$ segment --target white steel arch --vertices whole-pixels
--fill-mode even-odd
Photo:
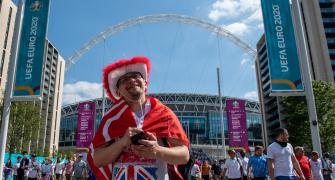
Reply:
[[[182,15],[170,14],[160,14],[158,15],[153,15],[143,16],[128,20],[120,23],[114,26],[110,27],[106,30],[101,32],[87,42],[83,44],[80,48],[76,50],[74,54],[67,59],[66,64],[66,71],[80,59],[82,55],[83,55],[96,45],[101,42],[105,39],[112,35],[125,29],[139,24],[161,22],[177,22],[191,25],[203,28],[222,36],[226,37],[232,42],[239,47],[246,53],[250,55],[252,58],[256,58],[256,50],[233,34],[222,26],[217,25],[192,17]]]

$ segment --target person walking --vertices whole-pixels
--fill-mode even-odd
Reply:
[[[225,177],[227,171],[227,176],[229,180],[242,180],[243,178],[243,170],[241,160],[236,157],[236,151],[233,149],[229,149],[228,152],[229,157],[230,158],[226,159],[222,175],[222,177]]]
[[[209,180],[211,175],[211,167],[208,162],[209,161],[205,160],[202,165],[201,168],[201,173],[202,173],[201,175],[203,180]]]
[[[53,178],[53,169],[54,171],[52,160],[50,158],[46,158],[42,166],[41,167],[42,180],[49,180]]]
[[[27,152],[23,152],[23,158],[20,162],[20,165],[18,169],[17,168],[18,178],[20,180],[24,180],[28,179],[28,167],[30,160],[28,158]]]
[[[65,165],[62,161],[61,163],[60,157],[57,157],[55,166],[55,170],[56,180],[63,180],[63,174],[65,167]]]
[[[18,156],[15,164],[13,168],[13,178],[14,180],[18,180],[19,179],[18,176],[18,172],[17,171],[20,166],[20,164],[22,157],[20,156]]]
[[[247,170],[248,174],[248,180],[252,180],[250,179],[257,180],[266,180],[268,175],[267,166],[267,161],[266,156],[262,155],[264,150],[262,146],[256,146],[255,149],[255,154],[251,157],[250,158],[248,162],[248,166]],[[253,174],[253,178],[252,179],[251,173]]]
[[[83,155],[81,154],[79,154],[76,160],[73,165],[72,174],[71,172],[72,176],[72,179],[75,180],[84,180],[85,172],[87,173],[87,165],[85,161],[83,161]]]
[[[41,168],[41,164],[36,160],[36,156],[34,153],[32,156],[31,154],[31,159],[28,166],[28,180],[36,180],[40,177],[39,175]]]
[[[3,176],[4,176],[4,180],[10,180],[12,176],[13,170],[13,168],[12,163],[10,159],[8,159],[4,167]]]
[[[319,157],[319,155],[317,151],[313,151],[311,154],[312,156],[310,160],[311,168],[313,179],[314,180],[325,180],[323,179],[322,170],[322,163]]]
[[[299,163],[301,169],[303,173],[306,180],[312,180],[312,176],[311,167],[309,160],[307,156],[306,157],[304,153],[304,149],[305,148],[299,146],[295,147],[295,155]]]
[[[332,162],[330,158],[330,155],[327,151],[325,154],[324,152],[324,157],[322,163],[323,167],[322,165],[322,171],[324,180],[332,180],[331,173],[332,175]]]
[[[305,180],[305,178],[300,167],[299,163],[294,154],[293,148],[291,144],[289,143],[288,142],[289,135],[287,130],[283,128],[278,128],[275,132],[276,138],[275,142],[268,146],[267,153],[267,160],[270,180],[296,180],[297,178],[295,172],[299,175],[299,179],[301,180]]]
[[[71,180],[73,166],[74,160],[73,162],[73,157],[68,157],[68,161],[65,166],[65,176],[66,180]]]
[[[248,169],[247,171],[248,167],[248,163],[249,159],[247,158],[244,150],[243,150],[240,152],[242,164],[243,174],[243,180],[247,180],[248,178],[247,179],[248,173]]]
[[[213,178],[215,180],[221,180],[221,172],[222,170],[220,165],[216,159],[215,159],[213,164],[211,166]]]
[[[201,162],[199,160],[195,160],[195,162],[191,170],[191,179],[194,180],[199,180],[203,179],[201,177],[201,171],[200,166]]]

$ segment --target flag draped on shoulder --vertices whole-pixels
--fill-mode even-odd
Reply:
[[[123,136],[128,128],[129,127],[136,127],[136,122],[134,116],[134,114],[128,104],[122,99],[120,99],[114,103],[110,110],[106,113],[101,122],[89,149],[88,162],[92,170],[98,179],[111,179],[113,176],[113,169],[114,164],[112,163],[99,168],[95,166],[93,162],[94,152],[95,149],[107,143],[113,143],[118,138]],[[158,100],[151,97],[147,97],[147,99],[151,104],[151,110],[145,115],[142,129],[147,132],[150,132],[156,135],[157,138],[172,138],[177,139],[181,142],[186,146],[189,147],[189,141],[177,117],[169,108],[164,105]],[[172,168],[176,172],[177,167],[171,168],[169,166],[169,175]],[[178,172],[174,173],[178,174]]]

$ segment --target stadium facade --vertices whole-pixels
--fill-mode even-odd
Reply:
[[[153,94],[149,95],[156,98],[173,110],[178,117],[191,142],[193,148],[197,148],[206,149],[210,154],[219,153],[218,151],[222,146],[217,145],[222,143],[221,138],[220,103],[218,96],[210,95],[186,94]],[[74,104],[68,105],[62,108],[59,143],[59,150],[64,150],[70,148],[74,148],[76,144],[75,140],[77,124],[79,102]],[[249,100],[246,100],[247,126],[248,130],[249,142],[250,147],[257,145],[263,144],[261,129],[261,116],[258,102]],[[93,101],[96,105],[96,119],[95,128],[97,128],[101,120],[102,114],[102,99],[94,99]],[[226,113],[224,111],[225,144],[228,145],[228,134],[226,117]],[[105,102],[106,112],[112,104],[112,102],[108,100]],[[230,97],[222,98],[223,103],[223,107],[225,107],[225,100]]]

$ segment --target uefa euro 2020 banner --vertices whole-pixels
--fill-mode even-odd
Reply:
[[[40,96],[40,88],[42,77],[43,62],[44,58],[45,44],[49,7],[49,0],[26,0],[25,2],[24,13],[21,30],[20,44],[18,50],[18,56],[16,70],[16,76],[15,87],[14,91],[13,96],[18,97],[25,97]]]
[[[298,54],[297,49],[294,32],[294,30],[289,0],[261,0],[265,32],[266,44],[267,51],[268,55],[269,65],[269,71],[271,83],[271,95],[282,94],[289,94],[293,92],[303,92],[304,89],[301,78]]]
[[[226,102],[227,121],[228,127],[228,131],[229,147],[232,148],[244,148],[245,150],[249,149],[248,144],[248,135],[247,131],[246,114],[245,106],[246,100],[228,99]]]
[[[79,104],[78,113],[77,128],[76,147],[79,148],[85,148],[89,147],[90,144],[93,139],[94,133],[95,115],[96,107],[94,102],[85,102]]]

